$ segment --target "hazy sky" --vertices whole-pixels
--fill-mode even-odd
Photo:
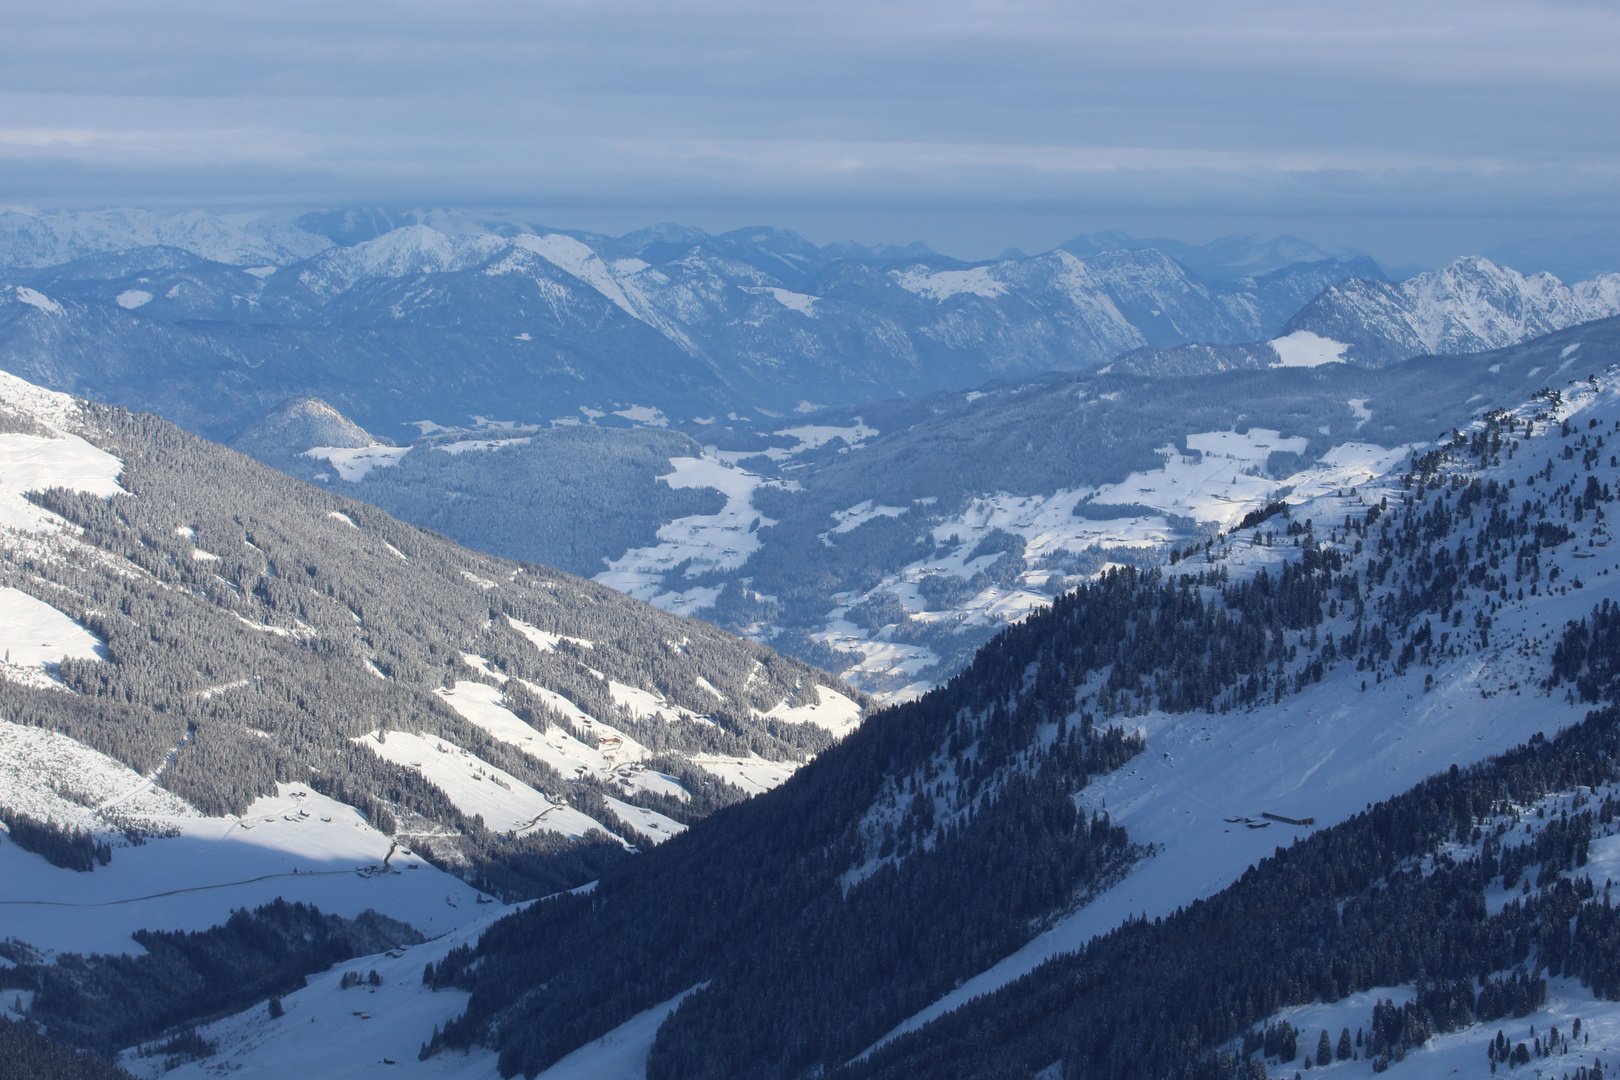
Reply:
[[[716,228],[763,222],[798,228],[815,240],[924,241],[953,254],[984,258],[1010,245],[1040,251],[1076,233],[1114,227],[1199,241],[1227,232],[1294,232],[1324,244],[1362,246],[1388,261],[1429,261],[1531,235],[1563,236],[1620,223],[1620,4],[1422,0],[1088,3],[799,0],[788,2],[363,3],[301,0],[0,3],[0,202],[46,205],[320,206],[388,203],[528,207],[550,224],[619,231],[666,218]]]

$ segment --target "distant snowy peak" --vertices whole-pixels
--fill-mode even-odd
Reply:
[[[286,401],[229,439],[225,445],[261,460],[273,460],[302,453],[315,447],[356,449],[388,444],[367,432],[324,401],[313,397],[296,397]]]
[[[1503,347],[1580,323],[1620,314],[1620,274],[1607,276],[1569,286],[1546,272],[1527,276],[1478,256],[1462,257],[1440,271],[1423,274],[1398,284],[1352,279],[1330,287],[1298,313],[1285,328],[1285,334],[1302,331],[1349,344],[1348,358],[1378,366],[1417,355],[1472,353]]]
[[[299,271],[299,281],[318,296],[325,298],[337,296],[364,280],[375,278],[396,278],[468,269],[481,264],[511,245],[508,240],[488,234],[452,237],[425,225],[409,225],[386,233],[374,239],[343,248],[331,248]]]
[[[181,249],[212,261],[241,266],[286,265],[309,258],[332,246],[329,239],[258,214],[218,216],[199,211],[173,212],[129,208],[88,211],[41,210],[29,208],[12,208],[0,211],[0,266],[33,268],[56,265],[92,255],[162,245]]]

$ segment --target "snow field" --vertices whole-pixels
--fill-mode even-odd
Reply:
[[[461,716],[496,738],[551,766],[568,779],[588,774],[621,787],[626,792],[643,791],[686,799],[691,797],[675,779],[637,765],[651,755],[641,744],[617,729],[593,720],[560,695],[525,681],[524,685],[549,703],[554,700],[570,710],[563,715],[599,740],[597,746],[590,746],[559,725],[553,724],[544,731],[537,731],[504,706],[501,690],[482,683],[460,682],[452,689],[438,691]],[[664,834],[684,828],[666,817],[638,809],[637,814],[648,814]]]
[[[1289,367],[1314,367],[1333,362],[1345,362],[1344,353],[1350,346],[1305,330],[1300,330],[1268,342],[1279,357],[1276,366]]]
[[[412,450],[410,446],[396,447],[377,444],[359,448],[337,447],[314,447],[298,455],[318,460],[327,460],[345,482],[359,482],[374,468],[395,466]]]
[[[486,684],[461,682],[441,695],[464,717],[497,738],[552,766],[567,778],[590,774],[610,783],[626,795],[639,791],[687,800],[691,796],[677,779],[641,765],[651,752],[626,733],[591,717],[562,695],[522,679],[526,687],[569,721],[599,740],[594,748],[555,724],[540,733],[503,706],[501,691]],[[692,759],[694,765],[753,794],[780,785],[797,767],[797,763],[701,754]],[[836,731],[839,725],[851,727],[850,710],[859,720],[859,707],[851,700],[821,687],[820,693],[837,699],[793,710],[779,704],[769,715],[815,723]],[[657,695],[610,680],[608,686],[615,703],[635,716],[669,721],[701,719],[677,713]],[[664,815],[610,798],[617,814],[629,824],[656,840],[681,832],[685,826]]]
[[[165,1075],[180,1080],[230,1074],[245,1080],[278,1080],[289,1075],[315,1080],[373,1075],[488,1080],[500,1077],[493,1051],[445,1052],[421,1062],[417,1051],[432,1029],[463,1013],[469,994],[454,990],[433,991],[422,985],[423,966],[440,961],[452,948],[475,943],[488,926],[524,905],[488,907],[480,918],[451,933],[424,944],[338,964],[324,974],[310,977],[307,987],[281,998],[285,1015],[273,1021],[263,1004],[197,1029],[204,1038],[219,1044],[215,1055],[163,1074],[159,1058],[139,1058],[131,1047],[118,1062],[144,1080]],[[701,984],[643,1012],[540,1073],[539,1080],[645,1080],[647,1059],[660,1024]],[[383,985],[340,989],[343,972],[377,970]]]
[[[138,847],[115,846],[112,862],[85,874],[59,868],[9,842],[0,846],[0,915],[7,934],[47,952],[140,952],[130,935],[137,930],[198,930],[223,923],[235,908],[260,906],[278,897],[315,904],[323,911],[352,918],[369,907],[406,922],[430,936],[461,926],[476,908],[477,890],[404,852],[396,852],[388,869],[383,864],[396,845],[353,809],[298,784],[283,784],[275,796],[258,798],[242,817],[204,818],[164,791],[144,791],[135,807],[144,823],[165,825],[178,835],[149,839]],[[175,811],[163,818],[156,810]]]
[[[1557,1078],[1600,1060],[1606,1075],[1613,1072],[1620,1050],[1620,1003],[1597,1000],[1575,979],[1549,978],[1546,1005],[1523,1018],[1508,1017],[1431,1038],[1425,1045],[1408,1051],[1404,1061],[1390,1063],[1387,1075],[1392,1080],[1442,1080],[1447,1077],[1484,1078],[1491,1076],[1485,1045],[1501,1030],[1515,1047],[1520,1041],[1532,1046],[1537,1035],[1545,1038],[1554,1025],[1566,1037],[1578,1018],[1589,1041],[1571,1042],[1570,1052],[1545,1058],[1533,1057],[1529,1065],[1513,1069],[1499,1063],[1496,1077]],[[1286,1019],[1298,1029],[1301,1059],[1308,1044],[1314,1054],[1320,1030],[1328,1030],[1335,1047],[1343,1028],[1369,1030],[1374,1001],[1390,999],[1398,1006],[1414,998],[1413,987],[1377,988],[1330,1004],[1319,1003],[1282,1011],[1271,1020]],[[1329,1079],[1371,1076],[1370,1063],[1366,1059],[1337,1062],[1301,1074]],[[1269,1068],[1268,1075],[1287,1080],[1303,1069],[1303,1060]]]
[[[692,572],[739,569],[760,545],[755,529],[777,523],[755,511],[749,498],[753,490],[765,482],[758,476],[706,455],[700,458],[671,458],[675,472],[660,478],[672,488],[717,488],[727,499],[724,508],[716,515],[694,515],[674,520],[658,529],[659,544],[630,550],[594,578],[605,585],[678,614],[689,614],[713,604],[719,589],[693,589],[681,593],[665,587],[664,576],[677,565],[689,559]]]
[[[742,286],[743,291],[758,295],[770,295],[784,307],[810,317],[815,317],[814,303],[822,298],[775,287]]]
[[[705,754],[694,756],[691,760],[693,764],[752,795],[767,791],[786,781],[799,766],[794,762],[772,762],[754,755],[743,757]]]
[[[285,1015],[272,1020],[263,1004],[198,1028],[199,1034],[218,1045],[216,1054],[164,1074],[161,1057],[141,1058],[132,1047],[120,1055],[119,1064],[144,1080],[235,1075],[243,1080],[364,1076],[374,1074],[495,1080],[499,1076],[494,1052],[446,1053],[425,1062],[418,1061],[418,1050],[436,1025],[443,1025],[464,1011],[469,995],[457,990],[434,991],[421,984],[425,964],[440,961],[454,947],[475,944],[486,927],[518,908],[500,905],[477,907],[477,916],[445,935],[416,946],[347,961],[309,979],[305,987],[281,998]],[[343,973],[356,970],[364,975],[376,969],[383,985],[340,989]]]
[[[42,679],[59,686],[51,672],[64,658],[85,659],[106,659],[105,644],[85,627],[48,604],[11,587],[0,587],[0,676],[39,686]]]
[[[858,727],[864,717],[861,706],[846,696],[824,686],[816,686],[811,692],[817,699],[806,703],[790,705],[784,700],[762,716],[794,723],[811,723],[841,737]]]
[[[65,827],[91,831],[122,844],[120,830],[123,825],[159,829],[176,819],[202,816],[178,796],[158,787],[128,766],[69,737],[47,729],[16,724],[0,718],[0,804],[40,820],[52,820]]]
[[[966,270],[930,271],[925,268],[891,271],[890,276],[901,288],[939,303],[961,294],[993,299],[1005,295],[1008,291],[1006,284],[992,276],[993,266],[984,266]]]
[[[103,496],[125,493],[118,483],[123,462],[76,435],[56,431],[55,437],[15,433],[0,434],[0,528],[28,532],[56,531],[65,523],[56,515],[25,500],[24,494],[58,487]],[[0,402],[27,407],[28,402],[12,396],[6,381],[0,379]]]
[[[463,815],[482,817],[487,827],[496,831],[548,831],[579,839],[593,829],[608,832],[601,824],[578,810],[557,802],[513,776],[443,738],[396,731],[368,735],[356,740],[384,759],[416,771],[440,788]]]

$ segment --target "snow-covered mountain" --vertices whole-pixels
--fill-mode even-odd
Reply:
[[[77,211],[7,208],[0,211],[0,267],[47,267],[91,256],[156,246],[177,247],[206,260],[237,266],[283,265],[307,258],[332,244],[326,238],[258,213],[219,216],[200,211],[158,211],[135,208]]]
[[[385,449],[392,445],[365,431],[326,403],[314,398],[291,398],[234,436],[226,445],[250,456],[265,460],[294,456],[316,448],[332,450],[354,450],[374,447]]]
[[[1617,958],[1609,887],[1620,868],[1620,728],[1614,539],[1608,520],[1619,484],[1620,382],[1610,367],[1515,399],[1484,399],[1478,417],[1220,530],[1156,571],[1105,573],[999,636],[951,684],[880,714],[777,790],[606,873],[587,897],[555,897],[493,923],[470,948],[425,951],[433,966],[416,980],[391,966],[376,997],[389,1048],[412,1045],[395,1023],[434,1028],[417,1059],[393,1058],[399,1071],[674,1077],[1166,1076],[1280,1078],[1312,1067],[1418,1079],[1535,1066],[1592,1078],[1613,1066],[1620,1018],[1609,991]],[[303,1016],[327,1017],[342,1000],[334,972],[300,995],[294,1023],[257,1009],[203,1029],[213,1044],[191,1070],[323,1069]],[[352,1060],[366,1026],[343,1021],[331,1071]]]
[[[1155,250],[1172,257],[1208,282],[1228,282],[1267,274],[1300,263],[1369,260],[1365,253],[1347,250],[1331,252],[1298,237],[1286,234],[1270,238],[1227,236],[1199,245],[1163,237],[1141,239],[1117,229],[1094,234],[1077,236],[1058,246],[1083,258],[1109,251]]]
[[[1331,286],[1294,316],[1283,332],[1305,331],[1347,344],[1347,359],[1377,365],[1414,355],[1480,352],[1516,343],[1583,322],[1620,314],[1620,273],[1567,285],[1546,272],[1527,276],[1479,257],[1464,257],[1440,271],[1423,274],[1399,284],[1355,279]]]
[[[759,605],[832,595],[818,548],[847,561],[846,619],[897,650],[964,590],[998,591],[1018,614],[947,684],[852,726],[830,679],[577,579],[474,554],[146,419],[6,384],[7,618],[5,804],[58,831],[10,826],[0,900],[114,903],[98,921],[44,904],[16,905],[4,977],[28,1018],[74,1032],[111,977],[104,963],[40,955],[42,949],[89,953],[140,928],[213,928],[185,948],[300,928],[310,916],[265,905],[217,927],[226,910],[286,894],[336,914],[329,971],[287,936],[305,975],[192,1032],[119,1010],[117,1031],[144,1031],[122,1060],[143,1072],[337,1075],[354,1069],[597,1076],[928,1076],[954,1061],[966,1075],[1290,1077],[1317,1026],[1365,1027],[1369,1042],[1320,1067],[1443,1076],[1481,1058],[1495,1032],[1589,1078],[1620,1049],[1620,1015],[1605,998],[1615,959],[1601,879],[1620,875],[1620,715],[1604,709],[1571,734],[1550,738],[1620,692],[1609,515],[1620,480],[1619,326],[1611,320],[1487,356],[1429,358],[1374,371],[1339,365],[1172,380],[1113,375],[1020,380],[761,433],[762,446],[671,455],[673,483],[716,486],[726,509],[680,525],[619,569],[681,579],[695,597],[780,541],[758,534],[790,524],[806,542],[776,549],[805,592],[773,597],[764,558],[735,592]],[[596,883],[512,912],[479,903],[451,849],[492,879],[544,854],[559,886]],[[486,461],[536,444],[491,427],[439,433],[407,453]],[[698,804],[706,774],[774,788],[745,805],[686,824],[673,781]],[[1103,527],[1095,563],[1028,565],[1068,544],[1075,527]],[[790,777],[753,754],[799,735],[817,759]],[[36,847],[108,862],[76,872],[19,849]],[[647,841],[684,823],[679,835],[630,858],[606,832]],[[566,841],[590,821],[606,827],[594,855]],[[1038,576],[1065,595],[1017,608]],[[134,959],[118,971],[126,988],[157,976]],[[550,775],[576,769],[564,805]],[[686,732],[727,745],[672,746]],[[146,937],[179,963],[182,943]],[[996,475],[1024,486],[985,497]],[[1052,479],[1086,489],[1044,498]]]
[[[820,671],[570,575],[474,553],[362,504],[320,491],[153,417],[82,401],[0,374],[0,812],[9,835],[0,846],[5,967],[46,963],[59,954],[140,954],[133,931],[201,931],[281,896],[353,921],[369,909],[434,935],[474,920],[491,896],[528,897],[585,883],[607,865],[664,841],[713,810],[775,785],[859,723],[865,699]],[[315,402],[284,408],[284,434],[328,439],[344,425]]]
[[[1526,275],[1477,256],[1460,258],[1444,269],[1397,282],[1354,277],[1329,284],[1287,321],[1275,339],[1237,346],[1205,341],[1172,348],[1143,348],[1117,358],[1113,369],[1148,374],[1187,374],[1281,366],[1314,366],[1339,360],[1378,367],[1421,355],[1448,355],[1482,352],[1526,341],[1560,329],[1620,314],[1620,274],[1609,274],[1567,285],[1546,272]]]

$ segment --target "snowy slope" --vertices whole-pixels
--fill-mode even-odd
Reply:
[[[612,830],[568,802],[579,784],[605,799],[611,827],[657,843],[686,825],[637,804],[656,796],[691,802],[680,781],[645,765],[655,754],[629,731],[650,714],[670,730],[655,752],[685,757],[713,741],[681,734],[713,730],[699,709],[728,698],[740,726],[781,756],[784,775],[826,743],[821,733],[769,735],[767,715],[849,728],[850,697],[810,697],[827,676],[700,624],[678,620],[579,578],[483,556],[292,479],[147,417],[100,408],[0,372],[0,750],[0,806],[111,844],[112,862],[84,874],[54,866],[5,837],[0,844],[0,932],[48,953],[132,950],[135,929],[203,929],[281,896],[351,918],[370,907],[434,935],[477,915],[479,892],[443,869],[479,866],[462,818],[482,815],[490,830],[548,831],[567,838]],[[482,646],[505,661],[556,719],[543,731],[524,725],[488,683],[444,678],[465,663],[503,681],[507,676],[471,649]],[[445,735],[472,726],[526,755],[495,755],[502,769]],[[590,657],[586,676],[602,689],[582,707],[558,690],[575,655]],[[59,515],[29,500],[50,489]],[[365,731],[380,719],[414,730]]]
[[[35,532],[56,530],[59,518],[25,499],[25,494],[58,487],[105,496],[123,493],[117,481],[123,465],[116,457],[94,446],[68,428],[78,422],[79,408],[69,396],[41,389],[0,370],[0,419],[8,411],[24,419],[32,430],[0,432],[0,529]]]
[[[1541,732],[1550,734],[1585,717],[1588,706],[1539,689],[1553,645],[1569,621],[1583,618],[1599,600],[1620,595],[1620,557],[1604,522],[1590,517],[1572,525],[1576,539],[1545,561],[1583,585],[1552,585],[1523,598],[1469,590],[1460,612],[1462,625],[1474,626],[1474,613],[1492,618],[1487,648],[1462,633],[1433,668],[1376,677],[1343,664],[1300,693],[1216,724],[1203,715],[1149,712],[1132,721],[1147,740],[1147,751],[1117,773],[1093,780],[1078,797],[1083,806],[1106,810],[1137,842],[1154,845],[1155,853],[1117,884],[1013,954],[897,1027],[884,1042],[1025,974],[1050,957],[1073,950],[1130,917],[1163,915],[1233,883],[1248,865],[1290,842],[1302,829],[1260,817],[1268,812],[1329,826],[1454,764],[1466,766]],[[1481,477],[1514,484],[1532,498],[1567,480],[1581,487],[1588,475],[1620,484],[1620,471],[1605,453],[1592,470],[1562,458],[1565,439],[1555,425],[1545,424]],[[1592,384],[1570,384],[1558,415],[1580,432],[1620,433],[1620,377],[1612,372]],[[1389,472],[1362,483],[1356,496],[1322,492],[1293,509],[1295,521],[1339,522],[1386,496],[1393,507],[1407,493]],[[1237,578],[1296,556],[1294,548],[1255,546],[1252,534],[1227,538],[1215,558]],[[1321,627],[1342,636],[1350,627],[1343,616]],[[1517,410],[1524,419],[1542,410],[1538,402]],[[1552,480],[1530,477],[1553,461]],[[1192,560],[1189,570],[1208,568],[1204,560]]]
[[[482,930],[519,907],[497,907],[452,933],[420,945],[350,961],[309,980],[308,986],[282,998],[285,1016],[273,1020],[262,1006],[198,1028],[204,1038],[219,1045],[214,1054],[166,1073],[158,1067],[158,1061],[127,1050],[119,1062],[143,1080],[166,1076],[181,1080],[230,1074],[249,1080],[273,1080],[294,1075],[314,1080],[371,1075],[495,1080],[499,1075],[494,1052],[446,1053],[419,1062],[418,1050],[427,1032],[461,1014],[469,995],[455,990],[432,991],[421,983],[423,965],[440,961],[452,948],[475,943]],[[645,1080],[646,1062],[658,1027],[691,990],[638,1015],[539,1074],[540,1080]],[[343,972],[378,972],[382,985],[340,988]]]
[[[478,890],[418,859],[370,826],[358,812],[297,784],[282,786],[277,796],[260,798],[240,817],[206,818],[161,790],[146,790],[135,773],[118,779],[119,766],[82,747],[65,747],[59,735],[45,745],[30,747],[28,761],[51,768],[50,774],[34,773],[34,798],[28,800],[15,772],[0,773],[0,802],[38,806],[45,800],[36,786],[53,777],[63,784],[82,784],[94,798],[103,777],[130,784],[135,798],[94,815],[89,822],[114,841],[112,863],[86,874],[59,868],[9,842],[0,846],[0,907],[8,935],[46,952],[141,952],[130,936],[137,929],[201,929],[223,923],[234,909],[256,907],[280,897],[316,904],[322,911],[351,918],[372,907],[434,936],[461,925],[477,911]],[[115,830],[125,825],[161,832],[132,847]],[[82,809],[76,816],[54,811],[55,820],[71,822],[90,815]]]

